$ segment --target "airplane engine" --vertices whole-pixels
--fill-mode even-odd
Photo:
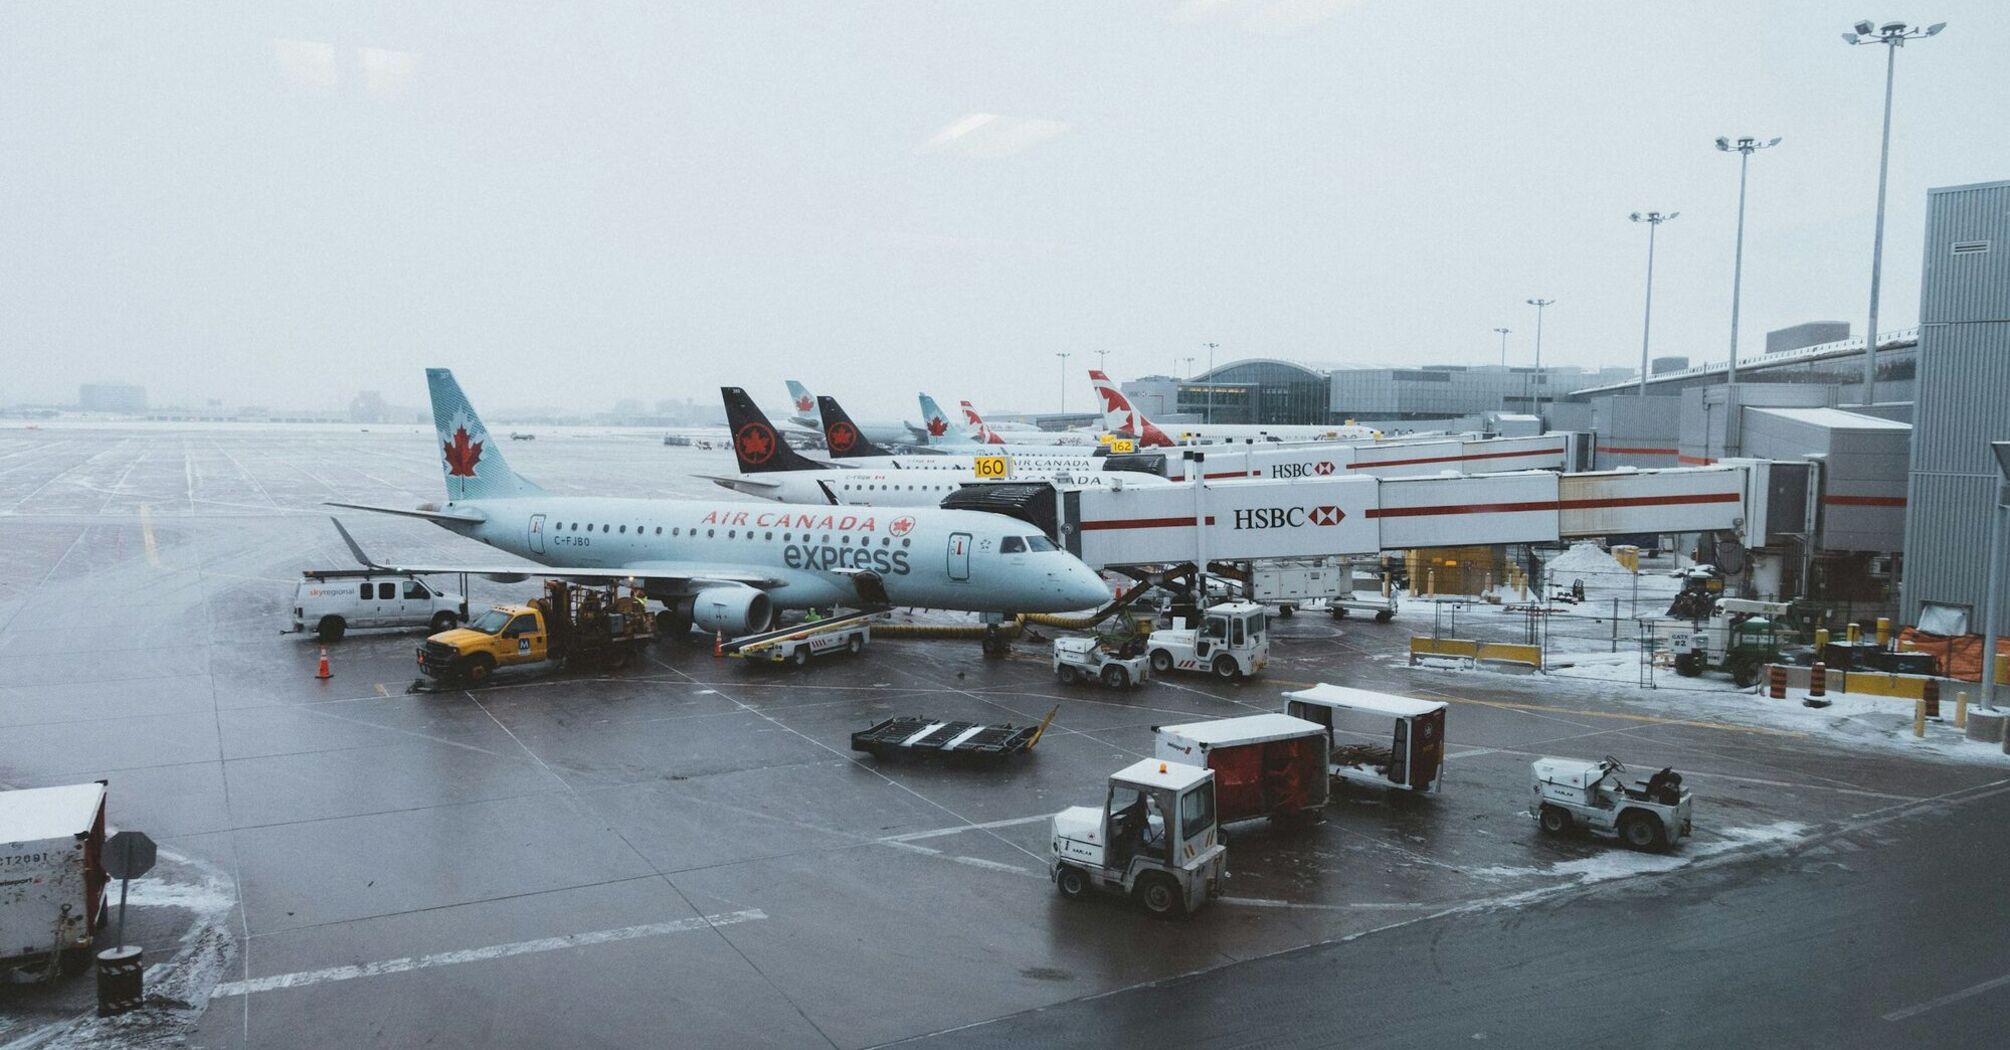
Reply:
[[[489,581],[499,583],[518,583],[523,582],[529,578],[528,574],[514,573],[489,573],[483,574],[483,578]]]
[[[722,631],[731,638],[767,629],[772,613],[772,604],[767,594],[752,587],[713,587],[701,591],[690,599],[689,620],[698,628],[707,633]]]

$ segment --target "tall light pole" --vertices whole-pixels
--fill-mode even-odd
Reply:
[[[1868,321],[1864,359],[1862,402],[1867,405],[1875,401],[1875,376],[1881,272],[1892,102],[1896,51],[1908,40],[1935,36],[1946,27],[1945,21],[1921,29],[1910,27],[1904,22],[1890,22],[1875,28],[1869,20],[1855,23],[1854,31],[1842,34],[1844,40],[1851,45],[1882,44],[1887,46],[1887,77],[1884,104]]]
[[[1066,365],[1067,359],[1074,355],[1066,352],[1057,352],[1056,356],[1060,359],[1061,367],[1061,413],[1065,416],[1065,394],[1067,387],[1067,374]]]
[[[1107,370],[1106,361],[1109,351],[1105,350],[1098,350],[1094,352],[1098,355],[1099,362],[1098,370],[1107,374]]]
[[[1526,303],[1537,307],[1538,315],[1535,343],[1535,376],[1534,414],[1537,418],[1541,428],[1541,396],[1544,386],[1541,359],[1543,320],[1543,312],[1546,307],[1555,303],[1555,299],[1541,298],[1529,298]]]
[[[1680,212],[1661,213],[1657,211],[1631,213],[1630,220],[1636,223],[1647,223],[1650,229],[1643,328],[1642,352],[1639,387],[1640,396],[1646,396],[1649,370],[1649,343],[1651,331],[1651,314],[1655,240],[1659,225],[1678,216]]]
[[[1734,277],[1729,354],[1727,365],[1727,404],[1735,404],[1735,388],[1737,380],[1736,361],[1739,350],[1739,333],[1742,272],[1742,251],[1745,223],[1747,172],[1751,155],[1758,150],[1777,146],[1782,140],[1779,136],[1760,144],[1754,137],[1746,136],[1733,141],[1726,136],[1715,139],[1716,148],[1721,151],[1738,153],[1741,157],[1736,239],[1734,254]]]
[[[1206,423],[1212,425],[1212,413],[1214,406],[1214,381],[1213,376],[1217,343],[1209,342],[1205,344],[1209,351],[1208,360],[1209,366],[1208,397],[1205,418]]]
[[[1501,366],[1504,372],[1503,381],[1502,411],[1506,413],[1507,389],[1507,384],[1509,377],[1505,375],[1507,360],[1507,338],[1511,330],[1504,327],[1498,327],[1492,330],[1500,335],[1500,348]]]

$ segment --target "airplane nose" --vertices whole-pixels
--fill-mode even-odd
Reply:
[[[1111,593],[1098,574],[1084,564],[1078,563],[1071,567],[1065,579],[1061,581],[1063,594],[1069,601],[1079,603],[1071,607],[1083,609],[1099,608],[1112,600]]]

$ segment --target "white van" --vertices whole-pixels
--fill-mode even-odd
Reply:
[[[438,589],[414,574],[346,570],[327,572],[307,571],[297,585],[290,632],[313,632],[323,643],[339,640],[349,628],[401,628],[424,627],[435,633],[453,628],[466,617],[466,605],[463,596]]]

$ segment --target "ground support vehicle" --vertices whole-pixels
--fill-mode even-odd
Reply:
[[[1739,687],[1756,686],[1766,664],[1780,661],[1779,635],[1775,620],[1788,612],[1788,603],[1732,598],[1718,598],[1700,630],[1677,632],[1670,643],[1676,673],[1686,677],[1697,677],[1707,670],[1729,673]]]
[[[1202,766],[1216,773],[1217,819],[1222,824],[1267,816],[1279,822],[1315,816],[1325,807],[1331,790],[1328,774],[1328,730],[1316,723],[1282,714],[1270,713],[1154,728],[1154,757],[1162,760]]]
[[[1034,746],[1058,712],[1058,705],[1037,726],[992,725],[961,721],[932,719],[924,716],[906,716],[886,719],[851,735],[851,748],[884,759],[897,755],[938,755],[956,757],[1000,759],[1029,750]]]
[[[1205,610],[1198,628],[1186,627],[1183,621],[1176,621],[1173,628],[1152,631],[1146,643],[1152,671],[1162,674],[1175,670],[1211,673],[1220,678],[1245,678],[1259,673],[1267,663],[1269,644],[1263,606],[1251,601],[1233,601],[1215,605]]]
[[[105,781],[75,785],[0,791],[0,967],[35,969],[52,976],[56,965],[67,974],[81,973],[88,964],[95,934],[105,926],[104,890],[109,880],[101,859],[105,835]]]
[[[1124,689],[1144,684],[1149,677],[1149,661],[1141,652],[1128,656],[1120,655],[1120,650],[1112,649],[1096,637],[1062,637],[1055,640],[1053,647],[1053,667],[1061,683],[1072,684],[1084,680],[1096,681],[1109,688]]]
[[[885,614],[880,610],[869,610],[796,625],[728,641],[721,644],[721,654],[725,656],[777,663],[792,663],[798,667],[807,666],[813,657],[839,652],[859,655],[871,642],[871,622]]]
[[[1152,915],[1163,917],[1184,915],[1222,894],[1226,875],[1226,847],[1221,840],[1216,818],[1215,775],[1210,769],[1147,758],[1110,775],[1104,805],[1070,807],[1051,818],[1051,874],[1061,895],[1076,900],[1094,891],[1125,894]]]
[[[1332,620],[1346,619],[1350,614],[1359,614],[1372,617],[1376,623],[1389,623],[1398,612],[1399,604],[1396,590],[1392,588],[1386,596],[1369,592],[1368,597],[1361,597],[1359,591],[1351,591],[1325,602]]]
[[[655,621],[646,613],[640,593],[622,594],[615,585],[602,588],[577,587],[560,580],[548,580],[544,596],[521,605],[497,606],[476,617],[468,626],[432,635],[418,648],[417,659],[422,673],[435,679],[481,684],[498,668],[547,662],[557,666],[605,669],[627,666],[655,639]]]
[[[1328,772],[1335,781],[1423,793],[1435,793],[1441,785],[1448,703],[1319,683],[1311,688],[1286,693],[1285,714],[1314,723],[1324,729],[1330,743]]]
[[[467,600],[460,594],[447,592],[410,573],[359,569],[304,571],[295,591],[289,633],[313,632],[321,642],[339,641],[350,628],[403,628],[426,627],[435,633],[448,630],[468,617]]]
[[[1627,784],[1625,767],[1610,755],[1598,761],[1545,757],[1532,763],[1532,794],[1529,808],[1545,834],[1560,835],[1574,827],[1583,827],[1602,835],[1615,836],[1633,849],[1665,851],[1691,833],[1692,793],[1682,787],[1682,777],[1666,767],[1645,781]]]

